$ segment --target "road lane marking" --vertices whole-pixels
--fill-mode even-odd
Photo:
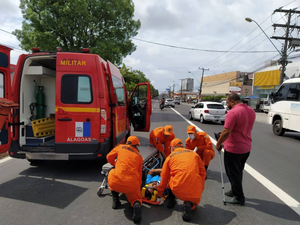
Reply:
[[[12,159],[12,158],[8,156],[0,160],[0,164],[3,163]]]
[[[300,216],[300,203],[285,192],[277,186],[264,176],[254,169],[249,165],[246,162],[245,167],[245,171],[247,172],[255,179],[276,196]],[[197,131],[202,132],[204,131],[201,129],[178,112],[175,109],[171,108],[172,110],[187,122],[187,123],[196,127]],[[215,139],[208,135],[210,137],[211,141],[215,146],[217,142]]]

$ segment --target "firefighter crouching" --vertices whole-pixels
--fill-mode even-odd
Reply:
[[[119,193],[123,193],[126,195],[129,202],[133,208],[133,222],[141,222],[141,214],[142,198],[140,189],[142,182],[142,170],[143,158],[139,152],[137,145],[140,145],[139,140],[136,136],[130,136],[127,140],[126,144],[119,145],[112,150],[107,156],[107,161],[115,167],[109,172],[108,177],[108,183],[113,197],[113,201],[112,208],[117,209],[121,203],[119,199]]]
[[[206,173],[202,160],[196,152],[183,148],[183,142],[179,139],[175,137],[170,144],[171,149],[171,153],[166,159],[162,169],[161,176],[161,182],[157,189],[158,193],[157,196],[161,198],[166,187],[170,188],[168,199],[168,203],[167,208],[173,208],[176,203],[175,195],[179,199],[184,200],[184,207],[182,217],[183,221],[190,221],[191,217],[191,212],[200,202],[202,193],[204,189],[204,185]]]
[[[206,172],[211,160],[215,157],[215,153],[210,139],[206,132],[196,132],[196,127],[191,125],[187,127],[187,131],[188,137],[185,142],[185,148],[192,150],[194,150],[196,146],[198,148],[197,153],[200,157],[204,164]]]
[[[153,130],[150,132],[150,136],[149,138],[150,144],[154,145],[162,155],[164,159],[170,154],[170,145],[171,141],[175,138],[175,134],[173,132],[173,128],[171,125],[167,125],[164,127],[158,127]]]

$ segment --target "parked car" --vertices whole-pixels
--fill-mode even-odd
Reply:
[[[229,109],[227,105],[227,102],[226,101],[222,101],[221,104],[222,104],[228,113]]]
[[[170,107],[170,106],[174,108],[175,106],[174,100],[172,99],[166,99],[165,103],[165,107]]]
[[[263,112],[268,113],[270,109],[271,101],[272,100],[264,100],[260,102],[260,110]]]
[[[205,123],[206,121],[221,122],[221,124],[224,124],[225,119],[227,112],[227,111],[224,106],[220,103],[214,102],[200,102],[194,106],[192,106],[189,112],[189,119],[191,120],[196,119],[200,120],[201,123]]]
[[[180,105],[180,98],[175,98],[174,103]]]

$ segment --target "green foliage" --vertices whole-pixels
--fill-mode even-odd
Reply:
[[[127,91],[130,93],[132,92],[135,86],[139,83],[148,82],[150,83],[151,93],[151,94],[153,98],[157,97],[159,93],[158,92],[151,83],[149,79],[147,78],[146,77],[144,73],[138,70],[132,70],[131,68],[127,68],[124,63],[120,69],[120,71],[124,78],[126,86]]]
[[[22,30],[16,30],[13,32],[21,43],[21,47],[28,51],[33,47],[38,47],[42,50],[47,51],[55,50],[57,46],[63,47],[63,51],[78,51],[83,47],[89,47],[91,52],[99,55],[106,60],[108,60],[115,64],[120,65],[124,57],[136,50],[136,46],[132,43],[130,39],[138,34],[137,32],[141,25],[139,20],[133,20],[134,12],[134,5],[132,0],[115,0],[111,1],[105,0],[20,0],[20,6],[24,18]]]
[[[216,96],[212,95],[210,96],[203,96],[202,99],[204,101],[211,101],[220,102],[222,98],[226,98],[226,96],[220,95]]]

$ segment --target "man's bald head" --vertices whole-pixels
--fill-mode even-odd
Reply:
[[[231,108],[236,105],[241,103],[241,101],[240,96],[236,93],[234,92],[230,94],[227,97],[226,102],[229,109],[233,109]]]
[[[238,102],[236,101],[241,101],[240,97],[237,93],[233,92],[227,96],[228,100],[231,101]]]

